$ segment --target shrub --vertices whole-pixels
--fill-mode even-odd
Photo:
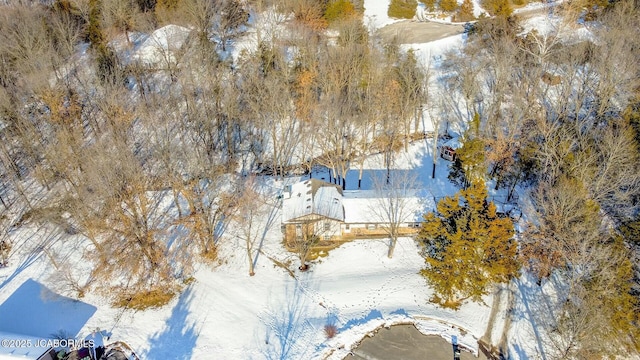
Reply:
[[[163,306],[170,302],[172,298],[176,295],[176,290],[172,287],[159,287],[154,289],[135,293],[123,294],[117,297],[113,305],[116,307],[138,310],[143,310]]]
[[[328,339],[334,338],[336,334],[337,336],[338,331],[337,326],[334,324],[326,324],[324,327],[324,331],[327,338]]]
[[[402,18],[411,19],[415,16],[417,4],[417,0],[391,0],[390,4],[388,8],[388,16],[396,18]]]
[[[320,2],[314,1],[300,1],[295,3],[294,7],[290,10],[294,13],[295,20],[298,22],[315,31],[321,31],[327,27],[327,21],[324,16],[325,8]]]

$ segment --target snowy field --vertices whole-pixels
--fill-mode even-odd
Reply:
[[[365,336],[381,326],[389,326],[395,323],[416,323],[419,330],[427,334],[436,334],[448,339],[456,335],[460,344],[471,349],[477,349],[477,340],[484,333],[490,308],[486,305],[474,303],[465,304],[459,311],[444,310],[428,302],[432,292],[419,272],[425,264],[415,240],[407,238],[400,239],[393,258],[387,258],[387,240],[361,240],[342,245],[314,263],[308,273],[294,272],[295,277],[274,262],[291,263],[290,269],[297,269],[296,256],[283,250],[278,220],[268,231],[257,259],[256,276],[248,276],[246,251],[240,242],[231,238],[223,243],[220,252],[222,263],[215,267],[200,265],[195,274],[195,282],[188,286],[182,294],[162,308],[143,311],[123,310],[112,307],[100,296],[88,295],[79,302],[57,295],[49,289],[51,264],[44,254],[26,246],[21,258],[17,255],[11,266],[0,271],[0,332],[11,333],[47,338],[64,326],[69,336],[84,338],[97,328],[105,330],[113,341],[126,341],[145,359],[189,359],[193,358],[240,359],[284,358],[289,359],[341,359]],[[440,160],[436,179],[430,179],[431,163],[428,142],[418,142],[398,158],[399,171],[414,172],[423,178],[423,185],[440,194],[455,191],[446,178],[447,162]],[[25,228],[13,235],[37,244],[52,234],[45,228]],[[366,178],[370,179],[382,168],[375,157],[366,162]],[[336,325],[339,333],[332,339],[326,340],[323,327],[328,324]],[[352,180],[359,172],[352,168],[347,179]],[[266,179],[271,186],[283,186],[279,182]],[[371,187],[371,180],[364,180],[364,188]],[[485,303],[490,305],[492,300],[488,296]],[[52,319],[49,313],[59,314]]]
[[[0,333],[14,333],[46,339],[64,328],[67,336],[83,338],[98,327],[111,335],[111,341],[126,341],[145,359],[341,359],[365,336],[381,326],[411,322],[424,334],[437,334],[449,340],[455,335],[461,345],[477,350],[477,341],[485,332],[493,299],[488,295],[483,304],[467,303],[458,311],[445,310],[428,302],[432,292],[419,272],[425,264],[415,240],[406,238],[400,239],[392,259],[387,258],[387,243],[383,240],[358,240],[343,245],[312,264],[310,271],[303,273],[294,270],[293,275],[275,263],[290,263],[290,269],[297,269],[296,256],[283,250],[279,208],[273,208],[271,214],[276,220],[268,228],[256,261],[256,276],[248,276],[246,249],[237,239],[229,238],[222,242],[220,253],[221,263],[216,266],[199,265],[195,273],[195,281],[170,303],[162,308],[143,311],[124,310],[112,307],[102,296],[90,294],[78,301],[57,295],[52,277],[53,267],[41,245],[60,235],[47,226],[21,228],[10,235],[20,251],[15,254],[9,267],[0,269]],[[395,160],[397,171],[410,171],[420,179],[422,188],[435,198],[451,194],[456,191],[447,178],[447,162],[439,158],[435,179],[431,179],[432,159],[431,144],[425,141],[411,145],[408,152],[399,154]],[[510,344],[512,355],[524,359],[539,356],[535,330],[526,314],[529,309],[528,297],[533,287],[526,279],[517,284],[516,307],[521,315],[512,325],[513,340]],[[413,48],[423,63],[435,68],[447,51],[459,49],[465,41],[462,34],[430,43],[405,45],[403,49]],[[152,47],[170,50],[163,36],[170,32],[182,40],[185,29],[169,27],[146,37],[134,38],[134,56],[161,61],[162,52],[156,52]],[[395,22],[386,15],[389,0],[365,0],[365,22],[376,28]],[[371,189],[373,177],[385,171],[382,156],[373,156],[365,162],[364,189]],[[528,21],[530,28],[552,28],[554,19],[541,17]],[[357,184],[358,168],[352,168],[347,177],[347,190]],[[328,324],[336,325],[339,333],[332,339],[326,339],[323,327]],[[249,49],[253,41],[235,43],[234,58],[243,49]],[[266,184],[280,190],[285,185],[272,179],[265,179]],[[279,25],[264,29],[264,33],[281,31]],[[328,174],[319,172],[312,175],[320,178]],[[83,249],[66,249],[79,254]],[[499,333],[494,330],[490,335],[497,338]],[[498,324],[507,320],[498,316]]]
[[[393,23],[395,22],[402,21],[402,19],[396,19],[390,18],[387,14],[388,7],[391,0],[364,0],[364,24],[368,26],[371,29],[377,29]]]

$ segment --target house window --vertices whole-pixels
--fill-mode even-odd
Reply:
[[[330,223],[328,222],[324,222],[324,231],[329,231],[330,229]]]
[[[301,236],[302,234],[302,226],[299,224],[297,224],[296,227],[296,234],[297,236]]]
[[[346,230],[350,230],[350,224],[345,224],[345,228]]]
[[[376,224],[368,224],[367,226],[367,230],[375,230],[376,228]]]
[[[324,236],[324,240],[328,241],[329,239],[330,241],[331,237],[329,234],[325,234]]]

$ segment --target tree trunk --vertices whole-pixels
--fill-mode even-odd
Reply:
[[[248,247],[247,252],[249,263],[249,276],[254,276],[255,274],[254,267],[253,258],[251,254],[251,248],[250,250]]]
[[[511,201],[515,188],[518,182],[518,177],[516,177],[509,189],[507,196],[507,202]]]
[[[388,252],[388,258],[392,258],[393,256],[397,241],[397,237],[393,236],[392,236],[390,240]]]
[[[363,173],[364,160],[364,156],[363,155],[362,160],[360,163],[359,171],[358,186],[358,190],[362,189],[361,188],[362,179]]]

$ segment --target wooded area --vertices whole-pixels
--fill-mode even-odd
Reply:
[[[216,262],[217,246],[232,223],[249,254],[249,273],[254,273],[252,255],[261,234],[253,225],[259,211],[252,203],[263,197],[251,177],[266,174],[282,177],[320,164],[330,169],[335,182],[345,187],[347,169],[362,167],[367,155],[382,153],[389,172],[395,153],[404,150],[421,127],[421,108],[438,115],[434,122],[466,128],[451,179],[462,187],[460,194],[442,201],[435,213],[426,215],[420,238],[428,250],[425,276],[445,305],[487,294],[492,284],[517,277],[520,266],[544,282],[559,273],[565,294],[538,315],[550,333],[549,358],[589,358],[618,351],[639,351],[640,163],[640,12],[637,2],[625,0],[605,4],[592,13],[594,40],[564,41],[557,35],[523,34],[517,18],[496,10],[498,17],[479,20],[469,32],[463,51],[447,54],[438,77],[411,52],[382,41],[362,24],[362,1],[331,0],[57,0],[51,3],[10,2],[0,10],[0,221],[0,263],[5,262],[13,247],[3,240],[12,229],[28,224],[57,228],[91,265],[91,276],[77,279],[52,250],[48,254],[76,297],[97,289],[126,305],[142,293],[161,297],[176,294],[189,280],[194,261]],[[192,29],[182,46],[165,50],[154,63],[129,56],[128,51],[147,34],[170,24]],[[486,181],[498,188],[527,195],[525,227],[518,233],[510,219],[498,216],[486,195]],[[445,282],[461,255],[466,250],[475,273],[474,284]],[[583,8],[571,2],[559,10],[566,19],[556,33],[570,30]],[[255,45],[231,56],[235,41],[250,33]],[[468,281],[468,266],[455,271]],[[191,236],[175,235],[180,224]]]

